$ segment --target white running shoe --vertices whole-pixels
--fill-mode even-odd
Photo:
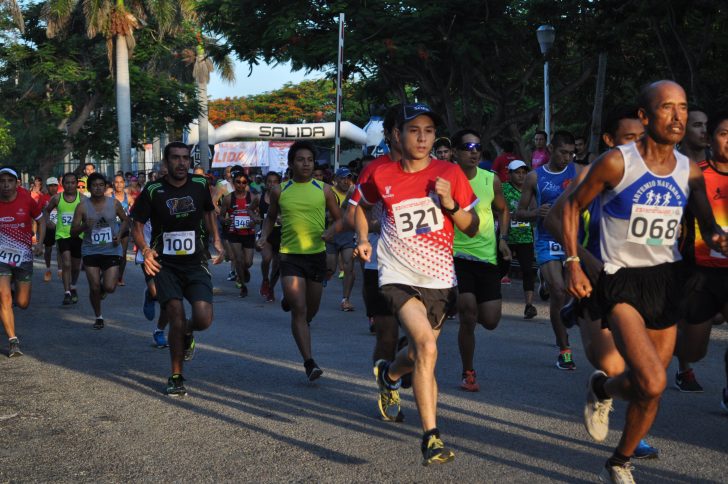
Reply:
[[[607,376],[602,370],[597,370],[589,377],[587,388],[586,404],[584,408],[584,423],[588,433],[595,441],[600,442],[604,441],[607,436],[609,428],[609,414],[612,408],[612,399],[603,400],[599,400],[593,390],[593,382],[599,376]]]

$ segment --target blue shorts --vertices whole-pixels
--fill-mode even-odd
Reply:
[[[534,247],[536,255],[537,265],[539,266],[552,261],[564,262],[566,256],[563,248],[561,244],[554,240],[538,239],[534,242]]]

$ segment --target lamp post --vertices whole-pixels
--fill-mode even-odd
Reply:
[[[549,64],[547,54],[553,45],[555,38],[555,27],[548,25],[541,25],[536,32],[541,52],[544,57],[544,130],[547,134],[547,142],[551,142],[550,131],[551,120],[550,117],[550,101],[549,78]]]

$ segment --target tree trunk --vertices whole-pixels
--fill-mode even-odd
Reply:
[[[208,107],[207,84],[204,80],[198,83],[198,95],[200,106],[200,113],[198,117],[199,142],[198,147],[200,155],[200,163],[202,168],[207,172],[210,169],[208,130]]]
[[[117,118],[119,138],[119,149],[120,169],[125,173],[131,171],[131,112],[130,85],[128,61],[128,47],[124,36],[117,36],[115,40],[116,83]]]
[[[605,81],[607,65],[607,52],[601,52],[598,57],[598,67],[596,83],[595,96],[592,118],[591,130],[589,146],[589,152],[598,154],[600,145],[599,141],[602,133],[602,115],[605,90]]]

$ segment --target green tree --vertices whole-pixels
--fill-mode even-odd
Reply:
[[[0,117],[0,160],[5,159],[10,154],[12,150],[15,145],[15,141],[11,134],[9,129],[10,123],[1,116]]]

